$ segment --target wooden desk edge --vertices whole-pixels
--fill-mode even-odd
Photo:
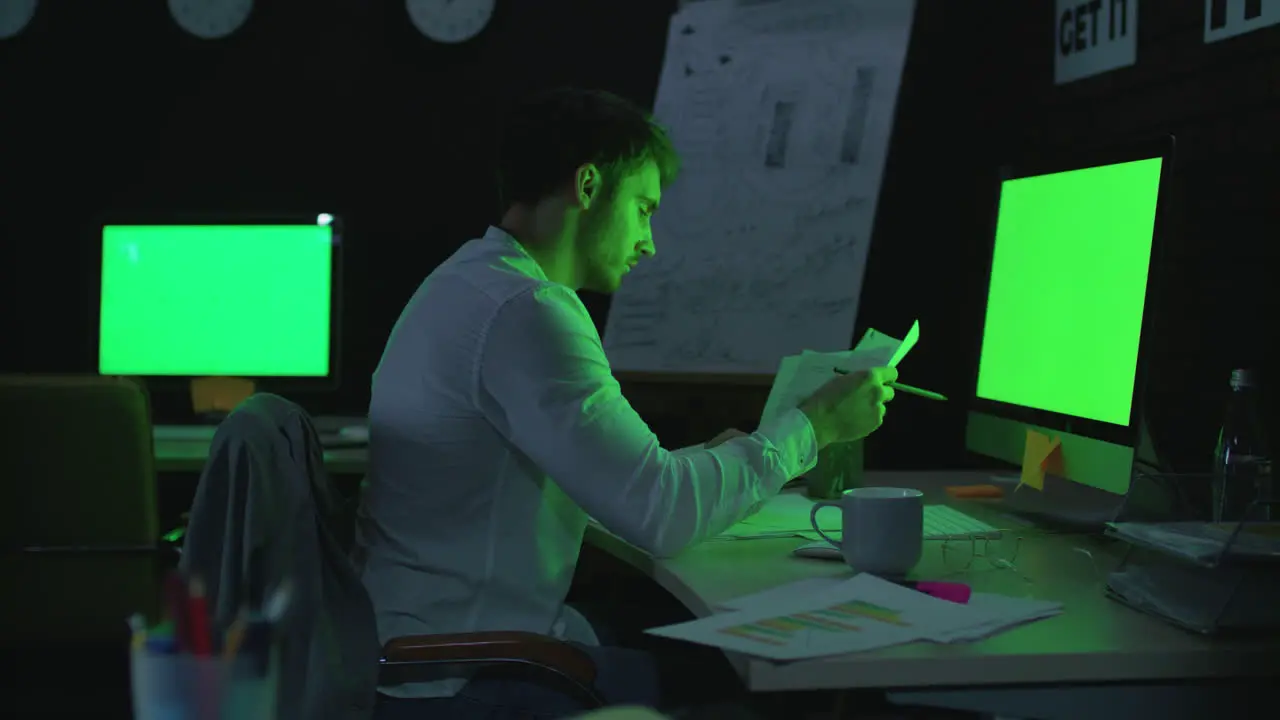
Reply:
[[[971,657],[933,657],[887,658],[875,653],[860,653],[781,664],[757,658],[734,662],[750,691],[829,690],[864,688],[892,688],[904,691],[953,687],[989,687],[1007,685],[1035,685],[1133,683],[1185,680],[1215,680],[1244,677],[1277,676],[1275,647],[1235,648],[1218,649],[1061,653],[1037,655],[984,655],[979,661]]]

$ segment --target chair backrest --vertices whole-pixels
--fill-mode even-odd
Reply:
[[[281,630],[279,654],[280,669],[279,718],[314,720],[366,718],[372,716],[380,651],[371,602],[348,558],[354,518],[326,474],[319,437],[310,418],[299,406],[281,397],[260,392],[244,401],[219,425],[193,504],[182,555],[183,570],[204,579],[217,624],[228,625],[245,606],[257,603],[273,586],[288,582],[293,603]]]
[[[4,417],[0,440],[5,495],[0,513],[5,589],[0,595],[0,613],[6,618],[4,639],[19,645],[112,642],[128,638],[124,620],[132,613],[154,611],[157,602],[156,559],[158,532],[153,444],[148,397],[138,384],[116,377],[0,375],[0,412]]]

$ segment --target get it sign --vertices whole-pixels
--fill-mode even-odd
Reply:
[[[1136,61],[1138,0],[1056,0],[1056,16],[1054,32],[1055,64],[1055,84],[1063,84],[1118,68],[1133,65]]]

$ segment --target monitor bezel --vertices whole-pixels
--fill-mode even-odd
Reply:
[[[1141,430],[1143,400],[1147,389],[1149,359],[1161,286],[1166,248],[1162,238],[1168,230],[1169,199],[1176,141],[1172,134],[1086,148],[1074,148],[1037,154],[999,168],[988,236],[990,240],[984,274],[980,275],[983,297],[974,352],[971,410],[1025,424],[1131,447],[1137,447]],[[979,397],[977,391],[982,347],[1003,184],[1010,180],[1135,161],[1158,158],[1162,159],[1160,179],[1158,184],[1152,242],[1132,397],[1128,424],[1123,426]]]
[[[236,376],[253,382],[258,389],[266,388],[283,391],[333,391],[340,386],[341,376],[343,308],[343,257],[345,241],[345,227],[342,214],[335,212],[278,212],[246,213],[196,211],[192,212],[121,212],[98,218],[95,224],[98,261],[92,267],[94,282],[90,300],[93,306],[92,352],[94,372],[101,374],[101,304],[104,239],[103,233],[107,226],[220,225],[319,225],[322,214],[331,217],[328,225],[332,230],[330,263],[329,366],[327,375],[301,375],[279,376],[272,375]],[[141,380],[149,387],[164,390],[190,388],[191,381],[206,376],[190,375],[123,375]]]

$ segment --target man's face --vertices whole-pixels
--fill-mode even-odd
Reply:
[[[661,192],[660,175],[657,165],[650,160],[629,174],[617,178],[615,188],[604,187],[597,199],[588,205],[581,219],[578,247],[584,289],[605,293],[617,291],[625,274],[643,257],[655,255],[650,220],[658,205]]]

